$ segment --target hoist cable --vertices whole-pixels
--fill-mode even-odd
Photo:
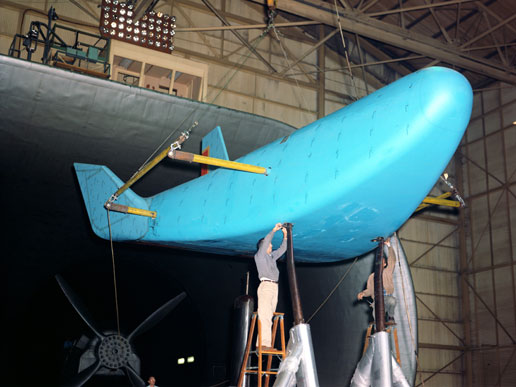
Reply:
[[[421,369],[420,367],[419,360],[418,351],[416,351],[416,345],[414,336],[410,317],[408,309],[406,294],[405,287],[405,279],[402,268],[401,264],[401,260],[399,258],[401,253],[400,244],[400,240],[395,232],[395,234],[397,241],[397,250],[398,264],[401,276],[402,289],[404,301],[405,311],[407,318],[412,343],[416,359],[417,368]],[[422,373],[420,371],[420,380],[422,385],[424,386],[424,382],[422,377]]]
[[[359,258],[357,256],[352,264],[338,282],[328,295],[314,312],[308,319],[306,322],[308,324],[313,317],[317,314],[322,307],[326,304],[329,299],[334,293],[343,281],[351,270]]]
[[[117,287],[115,258],[111,225],[110,218],[110,212],[107,208],[107,212],[109,231],[109,236],[111,252],[113,279],[115,306],[118,336],[120,336],[120,324],[119,309]],[[179,130],[186,120],[187,120],[199,109],[199,105],[183,119],[176,129],[172,131],[167,137],[138,169],[132,176],[131,179],[137,175],[149,162],[154,156],[173,135]],[[243,66],[251,54],[250,50],[248,54],[240,64],[235,65],[233,74],[228,78],[224,85],[215,96],[211,102],[212,104],[226,88],[234,77],[239,68]],[[270,28],[266,28],[255,42],[256,47],[268,32]],[[189,133],[198,123],[196,120],[193,125],[188,130]],[[222,80],[227,77],[225,76],[221,80],[222,83]],[[228,73],[232,70],[230,69]]]
[[[276,38],[282,51],[284,57],[287,64],[287,68],[289,68],[289,72],[293,71],[289,61],[289,60],[280,38],[277,30],[275,27],[273,22],[271,22],[271,25],[274,32],[276,36]],[[309,110],[309,106],[306,101],[304,94],[305,93],[298,93],[300,94],[306,108],[304,109]],[[293,77],[295,81],[298,88],[299,89],[301,89],[300,85],[297,78]]]
[[[226,90],[229,84],[236,74],[239,69],[243,66],[252,53],[250,49],[246,56],[241,56],[244,58],[242,62],[236,64],[233,68],[229,69],[225,75],[221,79],[218,84],[213,88],[219,88],[218,93],[214,96],[212,100],[207,103],[213,104],[223,91]],[[197,112],[200,106],[198,106],[190,112],[181,122],[176,129],[172,130],[170,134],[162,141],[145,161],[134,173],[131,178],[141,171],[146,165],[180,129],[185,122]],[[268,32],[271,27],[267,27],[262,33],[254,43],[252,47],[254,48],[258,46],[258,45]],[[232,75],[228,78],[224,85],[220,88],[218,87],[232,70],[234,70]],[[196,120],[193,124],[188,131],[191,131],[198,124],[199,120]]]
[[[355,92],[355,100],[359,99],[357,86],[356,85],[354,77],[352,72],[348,54],[348,50],[346,45],[341,23],[337,5],[336,0],[334,0],[334,4],[337,18],[338,25],[342,43],[343,45],[346,63],[348,67],[348,69]]]
[[[118,299],[117,288],[116,273],[115,260],[113,244],[111,225],[110,218],[110,212],[108,208],[107,210],[108,223],[109,229],[109,233],[111,252],[112,263],[113,281],[114,288],[115,306],[116,315],[117,327],[118,336],[120,336],[120,327],[119,310]]]

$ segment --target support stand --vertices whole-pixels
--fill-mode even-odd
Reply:
[[[368,338],[370,341],[364,353],[355,370],[350,386],[353,387],[367,387],[372,386],[391,387],[395,386],[400,387],[409,387],[409,386],[398,363],[391,353],[389,334],[385,329],[385,314],[383,288],[384,248],[384,239],[380,237],[375,239],[378,243],[375,259],[374,284],[375,320],[376,332]]]
[[[290,337],[287,349],[287,355],[285,359],[281,364],[274,386],[275,387],[288,387],[296,385],[299,387],[317,387],[319,386],[311,336],[310,326],[304,322],[297,282],[294,260],[292,237],[292,223],[285,223],[284,226],[287,230],[287,269],[294,316],[294,326],[290,331]]]
[[[384,303],[383,284],[384,252],[384,240],[381,236],[373,241],[378,241],[378,245],[375,257],[374,285],[375,318],[376,332],[380,332],[385,330],[385,310]]]

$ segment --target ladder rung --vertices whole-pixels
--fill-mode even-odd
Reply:
[[[247,372],[252,372],[256,373],[256,372],[258,369],[258,367],[249,367],[244,370]],[[279,368],[271,368],[270,371],[279,371]],[[262,371],[262,373],[264,372],[266,371]]]
[[[275,354],[280,355],[284,353],[280,350],[274,349],[272,350],[262,350],[261,353],[264,354]]]
[[[244,375],[254,374],[259,376],[258,381],[258,386],[262,387],[262,377],[266,375],[265,387],[268,387],[269,377],[278,374],[279,368],[273,368],[272,366],[273,356],[277,356],[280,361],[281,362],[286,355],[284,332],[284,314],[275,312],[273,318],[272,336],[273,340],[272,343],[274,346],[274,341],[278,328],[280,331],[281,337],[281,350],[274,348],[270,350],[264,350],[260,344],[255,350],[251,350],[251,346],[255,325],[257,322],[258,340],[260,337],[260,321],[259,323],[257,312],[254,312],[250,326],[250,331],[248,337],[246,349],[239,377],[238,386],[242,386]],[[258,366],[251,366],[248,361],[250,361],[249,355],[254,354],[258,357]],[[262,355],[267,355],[268,357],[266,365],[262,363],[263,360]]]
[[[260,353],[263,355],[274,355],[279,356],[283,355],[283,352],[280,350],[266,351],[264,350]],[[252,351],[250,351],[250,354],[259,355],[259,352],[256,350]]]
[[[275,375],[279,373],[276,371],[263,371],[260,373],[268,375]],[[258,374],[258,371],[256,370],[249,370],[249,369],[244,372],[247,374]]]

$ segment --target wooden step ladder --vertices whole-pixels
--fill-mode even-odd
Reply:
[[[258,375],[258,387],[262,387],[262,379],[265,375],[264,387],[268,387],[271,375],[275,375],[278,373],[277,369],[271,369],[272,366],[273,356],[278,356],[281,362],[286,357],[286,353],[284,329],[284,313],[274,313],[273,318],[272,337],[272,350],[266,350],[262,348],[261,341],[261,325],[257,312],[254,312],[252,318],[249,334],[240,374],[237,386],[241,387],[243,383],[245,375],[252,374]],[[274,345],[278,329],[278,324],[280,327],[280,331],[281,349],[276,349]],[[256,340],[254,336],[256,321],[257,325],[258,345],[255,351],[251,351],[251,347]],[[257,366],[252,366],[249,358],[250,354],[257,354]],[[263,366],[262,358],[264,355],[268,356],[265,370]]]
[[[401,360],[400,356],[399,345],[396,327],[396,324],[392,322],[387,322],[386,325],[387,326],[386,331],[388,333],[392,333],[395,345],[396,355],[396,359],[399,365],[401,365]],[[370,323],[367,330],[364,346],[363,351],[363,355],[364,355],[368,347],[370,338],[374,324],[375,323]]]

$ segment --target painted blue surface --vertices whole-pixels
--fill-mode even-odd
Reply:
[[[203,150],[208,147],[210,148],[210,155],[208,156],[226,160],[229,160],[229,158],[225,143],[222,132],[220,126],[217,126],[211,131],[203,137],[201,149]]]
[[[324,262],[346,259],[365,253],[376,246],[370,241],[377,236],[389,236],[403,224],[434,185],[455,151],[469,122],[472,105],[472,90],[467,80],[459,72],[434,66],[409,75],[293,133],[287,138],[279,139],[237,160],[245,163],[268,167],[268,176],[229,170],[220,168],[206,175],[146,199],[140,198],[132,192],[122,194],[118,202],[157,211],[158,217],[154,220],[131,215],[111,214],[113,238],[118,241],[134,240],[185,247],[193,249],[238,254],[254,254],[256,241],[265,235],[276,222],[293,222],[296,260]],[[102,238],[108,238],[106,211],[101,207],[121,183],[106,167],[75,164],[93,230]]]
[[[225,143],[222,132],[220,126],[217,126],[211,131],[203,137],[201,145],[201,150],[202,152],[209,147],[209,153],[207,156],[225,160],[229,160],[229,158]],[[207,166],[209,173],[217,169],[217,167],[211,166]]]

